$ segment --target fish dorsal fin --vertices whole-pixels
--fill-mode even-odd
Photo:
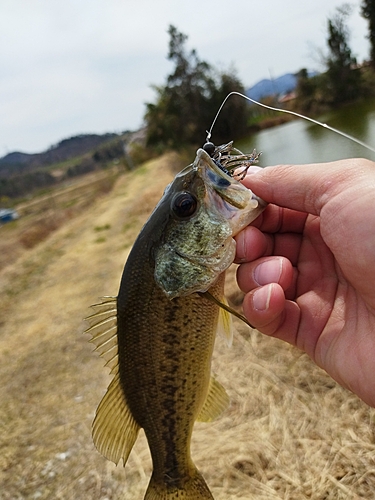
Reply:
[[[99,352],[100,356],[106,361],[106,365],[111,369],[111,374],[115,375],[97,409],[92,430],[93,441],[99,452],[107,458],[117,464],[122,457],[124,465],[136,440],[140,428],[134,419],[127,405],[123,391],[120,384],[118,364],[117,321],[117,297],[103,297],[102,302],[92,306],[95,312],[85,319],[90,325],[85,332],[91,335],[90,341],[96,346],[95,351]]]
[[[207,396],[198,416],[196,421],[205,422],[209,422],[214,420],[219,417],[224,410],[229,406],[230,399],[223,386],[218,382],[211,376]]]
[[[122,457],[124,466],[137,438],[140,427],[136,422],[127,405],[120,383],[119,373],[117,373],[111,382],[106,393],[98,406],[93,424],[92,433],[94,443],[99,452],[109,460],[113,461],[117,465]]]
[[[118,372],[118,356],[117,333],[117,301],[116,297],[103,297],[102,302],[94,305],[92,307],[95,311],[94,313],[86,318],[84,319],[91,325],[85,331],[85,333],[89,333],[91,336],[90,342],[94,344],[97,347],[95,349],[106,362],[106,364],[111,370],[111,374],[114,374]]]

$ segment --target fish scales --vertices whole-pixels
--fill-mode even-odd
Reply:
[[[195,469],[190,458],[190,441],[194,423],[204,402],[207,393],[210,377],[210,364],[219,312],[219,308],[212,303],[207,304],[196,294],[185,297],[177,297],[172,302],[152,280],[148,280],[149,285],[140,290],[138,276],[128,276],[124,273],[118,299],[118,316],[120,375],[129,409],[137,422],[145,431],[149,444],[153,462],[153,481],[162,484],[167,481],[168,485],[183,490],[185,483],[189,482]],[[146,274],[154,271],[148,264],[144,246],[140,243],[140,248],[135,247],[134,257],[142,266],[142,277],[146,278]],[[222,295],[223,278],[211,290]],[[126,311],[130,306],[134,312],[131,318],[127,318]],[[144,306],[151,312],[147,315],[144,314]],[[141,398],[139,392],[139,387],[143,388]]]
[[[118,297],[109,297],[95,307],[96,312],[88,318],[93,342],[112,370],[114,377],[97,410],[93,426],[93,438],[98,450],[117,464],[121,458],[125,464],[141,427],[145,432],[153,461],[153,473],[145,496],[146,500],[170,500],[174,499],[201,500],[213,498],[202,476],[193,463],[190,452],[190,442],[195,420],[212,421],[228,406],[229,399],[224,389],[210,374],[211,357],[217,329],[222,329],[229,335],[230,324],[228,312],[217,305],[224,300],[224,271],[233,261],[235,250],[234,235],[253,220],[265,207],[264,203],[231,177],[201,148],[194,162],[176,176],[140,233],[130,253],[124,269]],[[202,293],[216,300],[208,300]]]
[[[117,301],[117,312],[119,361],[119,373],[128,406],[138,425],[143,428],[147,437],[153,462],[153,482],[161,487],[167,482],[169,489],[183,490],[193,477],[201,490],[204,484],[190,459],[190,441],[194,423],[206,397],[210,378],[210,363],[220,309],[214,304],[203,300],[196,294],[169,299],[154,279],[155,265],[152,253],[161,235],[167,231],[162,222],[168,220],[169,203],[161,203],[135,243],[124,270]],[[223,296],[223,276],[213,287],[218,296]],[[203,498],[212,498],[207,489],[207,495]]]

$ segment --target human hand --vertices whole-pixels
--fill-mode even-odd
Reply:
[[[270,204],[260,216],[237,236],[237,251],[236,262],[240,264],[237,273],[238,285],[246,293],[243,303],[244,315],[259,331],[288,342],[302,349],[321,367],[342,385],[355,393],[371,406],[375,406],[375,163],[368,160],[350,159],[325,164],[269,167],[246,177],[243,183]]]

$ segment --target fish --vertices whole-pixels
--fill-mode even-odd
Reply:
[[[229,398],[224,388],[211,374],[211,360],[215,337],[219,330],[231,341],[230,311],[224,296],[225,270],[233,263],[235,252],[235,235],[257,217],[267,205],[236,179],[233,170],[241,165],[245,170],[257,160],[258,155],[231,154],[235,149],[231,143],[218,147],[209,142],[197,151],[195,161],[183,169],[169,185],[136,240],[125,264],[117,297],[103,297],[101,302],[93,306],[95,312],[88,317],[89,326],[86,330],[100,355],[105,359],[113,377],[97,409],[92,430],[94,444],[102,455],[117,464],[122,460],[125,465],[141,428],[145,431],[152,458],[153,470],[144,500],[195,500],[214,499],[207,485],[191,458],[190,443],[195,421],[211,422],[229,406]]]

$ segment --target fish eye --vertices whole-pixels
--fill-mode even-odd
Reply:
[[[174,214],[179,218],[187,218],[192,216],[196,211],[198,205],[197,200],[194,196],[187,192],[181,192],[176,194],[171,203],[171,208]]]

